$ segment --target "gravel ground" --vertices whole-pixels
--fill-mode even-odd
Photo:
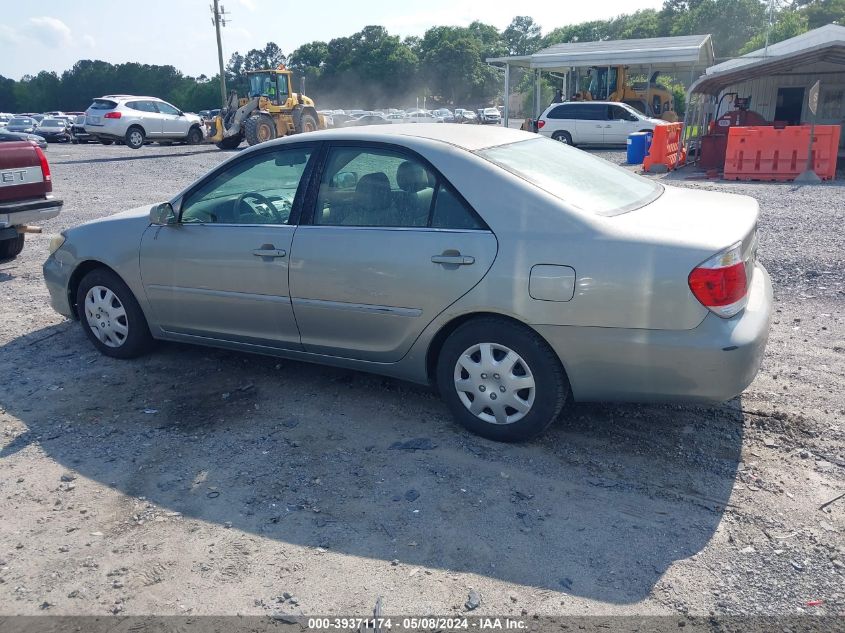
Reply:
[[[823,506],[845,490],[845,339],[842,334],[845,299],[845,189],[841,182],[809,187],[690,180],[687,172],[664,177],[674,185],[751,194],[762,204],[760,257],[773,276],[777,312],[761,374],[741,397],[716,407],[576,405],[541,440],[518,446],[496,444],[464,433],[433,394],[410,384],[347,371],[229,352],[167,344],[139,361],[115,361],[95,353],[79,327],[50,311],[40,269],[51,232],[171,195],[229,155],[208,147],[110,146],[50,146],[55,192],[65,200],[65,212],[29,240],[21,258],[0,266],[0,429],[0,614],[369,614],[381,595],[385,614],[463,613],[471,590],[481,599],[475,614],[843,614],[845,610],[845,498]],[[604,158],[621,163],[622,153],[602,151]]]

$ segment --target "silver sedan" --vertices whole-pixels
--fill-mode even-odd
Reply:
[[[167,202],[128,211],[71,229],[54,238],[43,271],[55,310],[79,321],[94,346],[111,357],[130,358],[146,352],[156,340],[180,341],[334,365],[435,385],[457,420],[476,433],[502,441],[522,440],[539,434],[558,417],[567,401],[723,401],[740,393],[756,376],[767,339],[772,308],[771,281],[756,258],[758,203],[749,197],[672,188],[643,178],[582,151],[528,133],[499,128],[431,124],[330,130],[284,138],[240,152]]]

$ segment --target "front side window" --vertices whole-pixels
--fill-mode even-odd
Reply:
[[[313,151],[312,147],[293,147],[255,154],[233,164],[223,171],[213,176],[186,196],[182,205],[181,223],[244,224],[289,224],[296,194]]]
[[[450,186],[441,179],[419,159],[391,149],[352,147],[337,147],[330,151],[320,184],[314,223],[320,225],[381,227],[428,227],[448,229],[484,229],[483,223]]]
[[[603,216],[615,216],[642,207],[659,197],[663,190],[660,185],[603,159],[542,137],[487,149],[476,152],[482,157],[562,200],[565,204],[583,211]]]
[[[609,116],[610,120],[620,120],[625,121],[636,120],[636,118],[632,112],[621,106],[611,105],[609,108]]]
[[[160,101],[155,104],[157,107],[159,112],[163,114],[170,115],[179,115],[180,111],[173,106],[165,102]]]

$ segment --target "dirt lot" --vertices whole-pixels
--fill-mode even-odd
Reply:
[[[92,218],[168,197],[229,155],[212,148],[147,146],[139,150],[92,145],[49,147],[56,194],[65,199],[65,212],[29,241],[21,258],[0,268],[0,614],[369,614],[381,595],[385,614],[463,614],[471,589],[481,598],[475,614],[843,614],[845,610],[845,498],[821,507],[845,491],[845,314],[845,187],[714,183],[670,177],[676,184],[751,194],[762,202],[761,259],[773,275],[777,311],[762,372],[741,398],[715,407],[575,405],[540,441],[518,446],[496,444],[462,432],[436,397],[422,388],[370,375],[217,350],[169,345],[138,361],[116,361],[97,354],[76,325],[51,312],[40,272],[50,234]],[[420,438],[415,451],[401,445]],[[618,163],[618,151],[601,154]]]

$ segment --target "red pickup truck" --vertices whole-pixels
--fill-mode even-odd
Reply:
[[[27,141],[0,142],[0,261],[11,259],[17,256],[22,250],[26,232],[40,232],[40,228],[32,224],[59,216],[63,202],[52,196],[52,183],[49,165],[44,152],[34,143]]]

